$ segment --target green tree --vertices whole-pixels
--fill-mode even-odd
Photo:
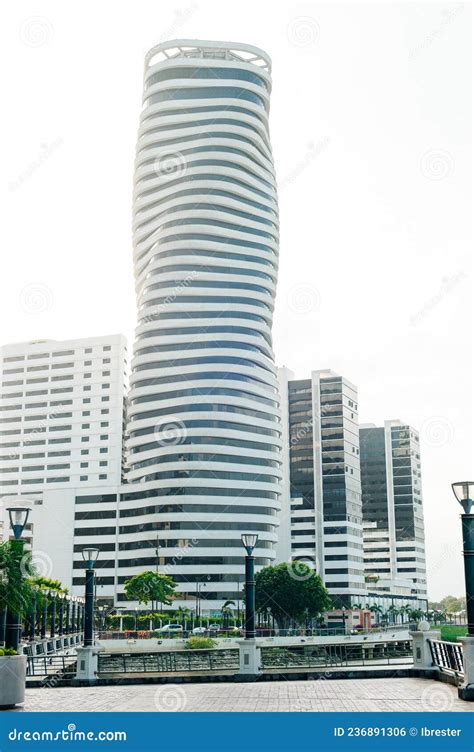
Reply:
[[[159,602],[167,605],[171,604],[175,594],[176,585],[171,577],[167,576],[155,571],[148,570],[132,577],[125,582],[124,589],[128,600],[137,601],[141,604],[147,604],[151,601]]]
[[[0,567],[2,574],[0,581],[0,611],[7,610],[20,619],[24,619],[29,613],[33,597],[33,586],[25,568],[25,557],[22,541],[14,540],[7,540],[0,543]],[[8,634],[7,632],[5,648],[13,647],[8,642]]]
[[[331,602],[327,591],[319,575],[304,563],[299,561],[290,564],[284,563],[274,566],[268,566],[259,571],[256,576],[256,607],[259,612],[269,612],[273,617],[281,629],[288,628],[292,620],[300,621],[317,616],[330,608]]]

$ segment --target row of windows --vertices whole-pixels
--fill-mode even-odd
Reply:
[[[209,452],[209,453],[170,454],[155,456],[147,460],[134,463],[134,469],[170,462],[225,462],[238,464],[253,465],[264,467],[278,468],[281,464],[275,460],[271,460],[259,457],[250,457],[237,454],[233,455],[219,454]]]
[[[245,391],[229,388],[210,386],[198,387],[169,391],[163,391],[158,393],[148,394],[131,400],[131,405],[146,403],[151,401],[153,402],[162,400],[177,399],[190,396],[205,396],[209,395],[218,396],[228,396],[241,398],[256,401],[274,408],[278,407],[277,401],[266,398],[249,391]]]
[[[153,410],[138,412],[130,416],[130,422],[163,416],[175,416],[177,412],[182,413],[204,412],[215,413],[229,413],[250,416],[250,417],[273,422],[279,422],[279,416],[269,413],[250,409],[245,407],[230,405],[223,403],[204,403],[198,404],[193,403],[187,404],[173,405],[169,407]],[[130,432],[137,436],[138,431],[135,431],[131,425]]]
[[[181,422],[183,429],[200,428],[211,428],[241,431],[246,433],[250,432],[267,436],[279,437],[281,432],[264,428],[249,424],[245,424],[215,420],[186,420]],[[145,428],[129,432],[131,437],[153,434],[156,428],[152,426]]]
[[[53,357],[61,357],[75,355],[77,351],[73,350],[66,350],[64,351],[58,351],[50,353],[34,353],[26,356],[26,360]],[[25,360],[25,355],[21,355],[17,356],[12,356],[3,358],[4,362],[14,362],[21,361]],[[111,346],[103,346],[101,351],[111,351]],[[85,348],[84,353],[92,353],[92,348]]]
[[[159,384],[170,384],[174,385],[178,383],[211,379],[229,381],[234,380],[257,385],[261,388],[264,387],[276,394],[276,388],[256,376],[250,376],[233,372],[214,372],[200,371],[196,373],[174,373],[167,376],[133,381],[133,392],[142,388],[149,386],[155,386]]]

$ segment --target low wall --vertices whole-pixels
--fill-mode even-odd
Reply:
[[[257,647],[285,647],[310,645],[368,645],[376,643],[391,643],[412,641],[408,630],[372,632],[367,634],[307,637],[296,636],[292,637],[276,637],[257,638]],[[163,639],[149,638],[147,639],[106,639],[96,640],[96,644],[102,647],[106,653],[135,653],[184,650],[187,639]],[[216,649],[223,649],[236,648],[243,642],[245,638],[216,638]]]

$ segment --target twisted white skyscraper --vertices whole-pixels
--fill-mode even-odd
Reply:
[[[129,549],[135,551],[131,565],[138,572],[151,565],[158,536],[160,569],[172,575],[185,599],[194,599],[197,591],[206,601],[206,609],[219,607],[226,599],[236,599],[243,571],[241,532],[257,532],[256,566],[273,561],[279,503],[281,428],[271,334],[278,261],[278,207],[268,124],[271,85],[269,57],[261,50],[242,44],[180,40],[158,45],[146,57],[143,104],[137,149],[134,202],[134,258],[138,319],[131,380],[128,431],[130,493],[123,497],[121,516],[137,518]]]

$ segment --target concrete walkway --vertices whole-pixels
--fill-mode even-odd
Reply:
[[[299,712],[366,712],[370,711],[391,712],[407,712],[474,711],[474,704],[458,700],[456,687],[427,679],[409,678],[332,680],[323,678],[312,681],[283,681],[251,683],[222,682],[218,683],[145,685],[26,689],[25,705],[17,711],[106,711],[217,712],[221,711],[244,712],[290,711]]]

